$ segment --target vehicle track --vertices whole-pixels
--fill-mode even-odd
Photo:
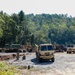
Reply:
[[[19,58],[21,59],[17,61],[13,61],[16,59],[12,60],[9,60],[8,63],[12,63],[13,65],[20,66],[26,66],[30,65],[30,67],[35,69],[37,70],[34,70],[30,71],[30,75],[32,75],[34,72],[34,75],[42,75],[40,74],[47,75],[51,75],[49,74],[54,75],[68,75],[66,74],[71,75],[75,75],[75,54],[68,54],[65,52],[63,53],[55,53],[55,62],[48,61],[46,60],[39,63],[37,63],[35,53],[30,53],[26,54],[26,60],[22,60],[22,57]]]

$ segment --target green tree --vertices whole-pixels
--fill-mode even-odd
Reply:
[[[19,15],[20,24],[22,21],[23,21],[25,16],[23,11],[21,10],[18,15]]]

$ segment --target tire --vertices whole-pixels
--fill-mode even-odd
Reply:
[[[42,61],[41,60],[38,56],[37,58],[37,61],[38,63]]]
[[[67,50],[67,55],[69,53]]]
[[[71,54],[71,52],[68,53]]]
[[[53,63],[55,61],[54,57],[51,59]]]
[[[36,56],[37,62],[40,62],[40,58],[38,53],[36,51]]]

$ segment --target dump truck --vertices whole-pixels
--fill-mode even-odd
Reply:
[[[75,45],[71,44],[73,45],[67,45],[67,54],[75,53]]]
[[[54,56],[54,49],[52,44],[41,44],[36,46],[38,47],[35,49],[37,49],[36,52],[36,57],[38,62],[39,62],[43,59],[47,59],[52,61],[53,63],[55,59]]]

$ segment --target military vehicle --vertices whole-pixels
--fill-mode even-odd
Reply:
[[[55,52],[65,52],[66,50],[65,46],[63,45],[55,45]]]
[[[37,46],[36,50],[37,48],[36,53],[36,57],[38,62],[39,62],[43,59],[47,59],[52,61],[53,63],[54,61],[54,52],[53,45],[51,44],[41,44],[38,46]]]
[[[75,45],[71,44],[73,45],[67,45],[67,54],[74,53],[75,53]]]
[[[23,52],[22,51],[21,49],[22,49],[20,44],[9,44],[11,45],[7,44],[5,46],[6,49],[5,52],[17,52],[19,49],[19,52]]]

